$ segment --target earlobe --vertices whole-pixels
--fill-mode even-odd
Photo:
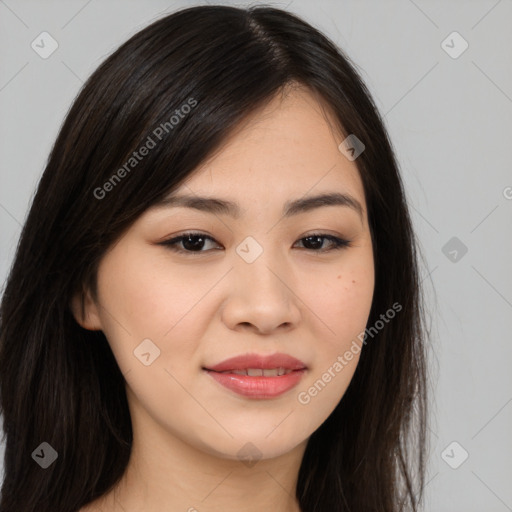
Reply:
[[[73,315],[78,324],[85,329],[92,330],[102,330],[102,327],[97,305],[95,303],[92,299],[89,292],[78,292],[74,294],[70,302],[70,308]]]

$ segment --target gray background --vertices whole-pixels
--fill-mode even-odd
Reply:
[[[512,510],[512,428],[512,342],[512,284],[511,259],[512,182],[510,140],[512,133],[512,0],[450,1],[405,0],[373,1],[298,0],[268,3],[296,12],[331,37],[354,60],[384,117],[399,159],[416,228],[425,259],[422,270],[432,328],[432,424],[426,511],[501,512]],[[4,282],[30,201],[63,118],[84,80],[119,44],[158,17],[198,2],[145,1],[58,1],[0,0],[0,235],[0,283]],[[47,60],[40,57],[30,45],[45,30],[58,42],[58,48]],[[448,35],[457,30],[470,47],[455,59],[445,51],[460,52],[461,40]],[[470,455],[462,464],[464,451]],[[242,7],[249,2],[231,3]]]

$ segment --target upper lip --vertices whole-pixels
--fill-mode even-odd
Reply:
[[[272,355],[248,354],[234,357],[223,361],[213,366],[205,367],[205,369],[220,372],[231,370],[260,369],[266,369],[283,368],[293,370],[297,370],[306,369],[306,365],[302,361],[287,354],[281,353],[277,353]]]

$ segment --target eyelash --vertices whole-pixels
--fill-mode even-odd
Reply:
[[[188,238],[200,238],[209,240],[215,243],[217,243],[215,239],[201,232],[188,232],[176,237],[161,242],[157,245],[162,245],[171,250],[178,253],[193,254],[199,254],[209,252],[201,250],[197,251],[191,251],[180,248],[177,247],[179,243]],[[325,253],[346,248],[351,246],[351,242],[347,240],[331,235],[323,233],[312,233],[298,240],[302,241],[308,238],[321,238],[329,240],[333,243],[333,247],[330,249],[304,249],[306,250],[321,253]]]

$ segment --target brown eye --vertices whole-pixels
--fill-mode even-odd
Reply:
[[[187,233],[162,242],[158,245],[163,245],[176,252],[189,253],[195,253],[208,252],[203,250],[204,246],[207,241],[216,242],[212,237],[203,233]]]
[[[312,234],[302,238],[300,241],[305,241],[304,245],[306,249],[312,250],[318,252],[327,252],[331,250],[339,249],[350,246],[350,241],[342,239],[338,237],[331,235],[319,233],[320,234]],[[331,241],[331,247],[327,249],[322,248],[325,240]]]

